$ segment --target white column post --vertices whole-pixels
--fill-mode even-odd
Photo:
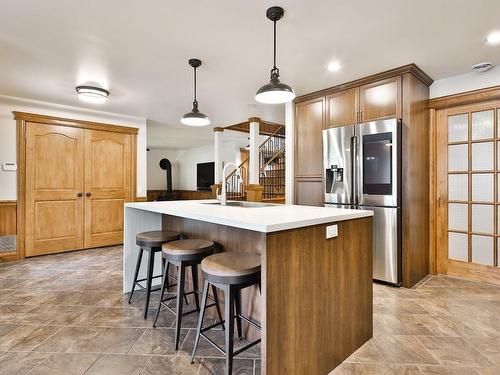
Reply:
[[[222,158],[221,154],[222,140],[223,128],[217,127],[214,130],[214,150],[215,172],[215,184],[222,184]]]
[[[260,119],[254,117],[249,119],[250,146],[249,155],[249,184],[259,185],[259,144],[258,140],[259,132],[259,127]]]

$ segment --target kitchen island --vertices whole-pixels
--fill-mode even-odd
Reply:
[[[201,201],[182,201],[131,203],[125,205],[123,292],[130,292],[137,254],[134,235],[143,231],[165,229],[180,231],[188,238],[208,239],[217,243],[220,251],[228,251],[260,254],[262,263],[262,290],[260,295],[257,288],[248,288],[243,295],[243,313],[262,324],[261,333],[248,329],[247,336],[261,335],[262,374],[327,374],[352,353],[372,337],[372,211],[288,205],[274,205],[227,202],[234,205],[221,206],[214,200]],[[156,261],[156,273],[160,273],[160,262]]]

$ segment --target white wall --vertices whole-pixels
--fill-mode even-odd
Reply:
[[[286,103],[285,110],[285,128],[286,132],[285,145],[285,204],[293,204],[294,202],[294,141],[294,116],[295,106],[293,102],[289,103]]]
[[[500,66],[492,69],[484,73],[469,72],[469,73],[454,76],[437,80],[430,86],[430,97],[433,98],[465,92],[488,87],[500,85]]]
[[[146,142],[146,120],[142,119],[99,111],[88,110],[79,108],[4,96],[0,96],[0,164],[6,162],[17,162],[16,145],[16,122],[13,118],[12,111],[19,111],[82,120],[92,121],[134,127],[139,129],[137,140],[137,196],[142,197],[146,196],[147,177]],[[17,172],[2,171],[0,167],[0,200],[13,200],[17,199]]]
[[[150,151],[147,152],[147,190],[166,190],[166,172],[160,168],[159,161],[163,158],[168,159],[172,165],[172,181],[173,189],[178,189],[178,178],[179,164],[177,158],[178,150],[172,150],[161,148],[149,148]]]
[[[165,172],[159,168],[158,164],[160,159],[164,157],[170,160],[172,164],[172,171],[173,189],[182,190],[196,190],[197,186],[196,182],[197,164],[205,162],[214,162],[214,144],[203,146],[189,149],[175,150],[160,148],[151,148],[147,155],[148,185],[148,190],[162,190],[166,189],[166,181]],[[233,162],[239,163],[240,153],[240,148],[245,146],[247,141],[222,141],[222,160],[224,163]]]

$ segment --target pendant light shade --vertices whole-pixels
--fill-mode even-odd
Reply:
[[[280,82],[279,77],[279,70],[276,66],[276,22],[284,16],[284,10],[280,7],[272,7],[267,10],[266,14],[267,18],[273,21],[274,35],[274,65],[271,72],[270,82],[259,89],[256,94],[255,98],[257,102],[269,104],[283,104],[292,101],[296,95],[292,88],[288,85]]]
[[[194,70],[194,94],[193,107],[191,111],[183,115],[181,119],[181,123],[188,126],[194,126],[196,127],[210,125],[210,119],[205,114],[201,113],[198,109],[198,104],[196,95],[197,91],[196,70],[201,64],[201,60],[197,59],[190,59],[189,64]]]

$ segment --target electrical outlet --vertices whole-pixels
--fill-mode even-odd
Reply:
[[[336,225],[326,226],[326,239],[328,239],[333,238],[338,236],[338,226]]]

